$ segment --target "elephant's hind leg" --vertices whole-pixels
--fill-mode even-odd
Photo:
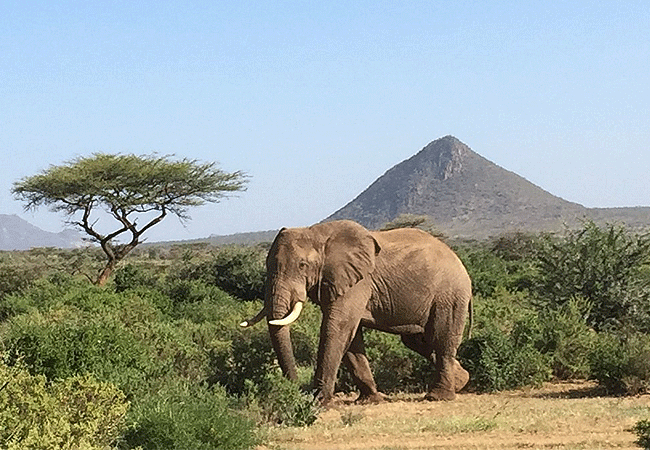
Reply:
[[[376,403],[384,401],[385,397],[382,393],[378,392],[375,381],[372,374],[368,360],[365,353],[365,348],[363,340],[362,328],[359,327],[348,349],[343,358],[343,362],[350,372],[353,379],[360,391],[360,395],[356,402],[363,403]]]
[[[462,306],[463,302],[453,301],[442,301],[434,304],[429,322],[426,327],[424,340],[431,343],[435,357],[436,375],[433,386],[425,398],[432,400],[453,400],[456,396],[456,392],[463,388],[469,379],[469,375],[456,359],[456,351],[461,342],[465,319],[465,313],[467,309]]]
[[[427,344],[424,333],[409,335],[402,335],[401,338],[405,346],[426,358],[428,360],[435,366],[436,364],[436,356],[433,350],[433,344],[430,340]],[[454,359],[454,388],[455,392],[460,392],[469,381],[469,374],[461,365],[458,360]]]

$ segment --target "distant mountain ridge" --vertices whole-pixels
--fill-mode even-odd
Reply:
[[[484,158],[453,136],[445,136],[430,143],[413,156],[391,168],[351,201],[324,220],[352,219],[371,229],[376,229],[404,214],[427,215],[440,231],[453,238],[483,239],[512,231],[561,231],[565,225],[575,227],[588,218],[600,223],[611,222],[624,223],[632,229],[650,230],[650,207],[610,208],[588,208],[553,195],[522,177],[495,164]],[[85,244],[80,233],[74,230],[65,230],[59,233],[52,233],[41,230],[15,215],[0,215],[0,250],[25,250],[34,247],[76,248]],[[213,236],[185,241],[148,243],[154,245],[205,242],[215,245],[238,244],[254,244],[272,241],[278,231],[271,230],[249,233],[241,233],[225,236]]]
[[[474,238],[484,238],[515,230],[524,231],[548,231],[561,230],[564,225],[574,226],[586,218],[591,218],[598,222],[624,222],[632,228],[648,227],[650,223],[650,208],[588,208],[553,195],[520,176],[501,167],[484,158],[453,136],[446,136],[432,142],[412,157],[392,167],[353,200],[325,220],[352,219],[371,229],[375,229],[403,214],[428,215],[440,230],[453,237]]]
[[[15,250],[27,250],[31,248],[38,247],[75,248],[86,245],[77,231],[68,229],[57,233],[47,232],[33,225],[16,215],[10,215],[0,214],[0,250],[6,251]]]

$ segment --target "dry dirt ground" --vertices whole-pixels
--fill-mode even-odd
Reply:
[[[378,405],[355,405],[348,399],[340,399],[336,406],[322,413],[314,425],[303,428],[275,428],[269,431],[268,443],[257,450],[352,450],[477,449],[639,449],[632,428],[640,419],[650,419],[650,396],[624,397],[602,397],[594,384],[587,382],[548,384],[538,389],[526,389],[495,394],[460,394],[454,402],[428,402],[422,400],[422,395],[392,395],[388,402]]]

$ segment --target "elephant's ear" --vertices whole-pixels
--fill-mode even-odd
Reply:
[[[373,271],[375,267],[375,259],[380,250],[380,246],[369,231],[357,224],[346,225],[336,230],[326,242],[324,249],[324,262],[322,272],[323,283],[329,288],[331,296],[338,297],[343,295],[354,285]]]

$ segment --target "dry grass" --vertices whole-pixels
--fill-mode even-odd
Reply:
[[[432,403],[420,400],[422,396],[400,395],[392,396],[390,402],[379,405],[360,406],[352,404],[346,399],[341,399],[337,406],[323,413],[313,426],[306,428],[276,428],[269,431],[269,444],[259,449],[280,450],[351,450],[482,449],[637,449],[636,436],[629,430],[638,420],[650,418],[650,396],[615,398],[598,396],[594,385],[589,383],[548,384],[540,389],[528,389],[490,395],[461,394],[455,402]]]

